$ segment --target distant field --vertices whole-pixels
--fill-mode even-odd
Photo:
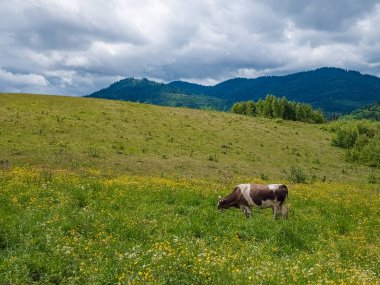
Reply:
[[[289,203],[291,210],[288,221],[274,221],[270,210],[253,211],[253,219],[245,219],[240,211],[231,209],[221,213],[216,210],[217,196],[227,194],[233,185],[206,181],[198,179],[172,179],[124,176],[107,178],[94,171],[79,175],[64,171],[52,171],[14,168],[8,171],[0,171],[0,284],[347,284],[380,284],[380,231],[379,210],[380,200],[379,189],[374,185],[360,185],[341,183],[322,183],[290,185]]]
[[[99,169],[104,173],[111,174],[152,175],[166,177],[190,177],[223,181],[229,181],[235,177],[259,177],[272,181],[285,180],[292,166],[300,167],[307,175],[310,181],[366,181],[373,169],[345,162],[345,151],[330,145],[332,134],[324,130],[324,126],[293,122],[249,117],[226,113],[177,108],[163,107],[125,102],[84,98],[11,94],[0,94],[0,160],[8,160],[12,166],[33,167],[74,170]]]

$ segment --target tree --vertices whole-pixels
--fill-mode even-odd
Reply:
[[[304,104],[297,103],[296,106],[296,120],[299,121],[306,121],[306,118],[307,112],[306,108]]]
[[[272,103],[273,117],[277,118],[281,118],[284,119],[285,107],[285,103],[283,100],[284,97],[280,99],[276,97],[275,98]]]
[[[285,106],[284,117],[285,120],[296,120],[296,104],[293,102],[289,102],[287,101]]]
[[[273,110],[272,106],[274,99],[275,101],[275,96],[271,95],[267,95],[263,103],[263,105],[262,114],[266,117],[273,117]]]
[[[247,106],[246,106],[245,102],[238,102],[236,103],[232,106],[231,112],[232,111],[233,113],[242,114],[246,114],[246,110]]]
[[[256,106],[254,102],[255,101],[249,101],[245,102],[246,104],[246,115],[255,116],[257,115],[256,110]]]
[[[316,124],[324,123],[325,121],[324,115],[322,111],[319,109],[313,112],[313,122],[318,123]]]

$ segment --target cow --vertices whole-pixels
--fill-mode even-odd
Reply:
[[[280,213],[281,213],[283,219],[287,219],[287,209],[284,204],[286,199],[288,195],[288,189],[286,185],[282,184],[270,184],[266,185],[260,184],[239,184],[227,197],[223,198],[219,197],[218,205],[218,209],[222,210],[227,209],[231,207],[240,208],[244,211],[245,215],[247,218],[251,217],[251,208],[252,206],[263,209],[268,208],[272,208],[274,217],[275,220]]]

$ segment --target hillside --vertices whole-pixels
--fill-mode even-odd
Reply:
[[[0,94],[0,160],[7,160],[11,166],[30,166],[71,169],[76,171],[90,168],[100,170],[104,173],[126,173],[134,175],[159,175],[167,177],[183,177],[210,178],[220,180],[229,180],[235,177],[260,177],[274,181],[284,180],[293,165],[299,167],[305,171],[310,179],[319,180],[362,181],[367,179],[370,168],[345,162],[345,150],[331,146],[332,133],[326,131],[320,126],[295,122],[254,118],[234,114],[179,108],[162,107],[118,101],[54,96]]]
[[[377,102],[377,103],[369,105],[354,111],[351,113],[347,115],[340,117],[340,119],[354,119],[359,120],[364,119],[376,121],[380,121],[380,102]]]
[[[87,96],[92,97],[144,102],[160,105],[183,106],[195,108],[210,107],[220,110],[227,110],[236,102],[264,98],[268,93],[280,97],[285,96],[287,99],[311,104],[314,108],[319,108],[328,113],[348,113],[366,105],[378,102],[380,98],[380,78],[368,75],[364,75],[355,71],[348,71],[336,68],[321,68],[316,70],[292,74],[284,76],[269,76],[253,79],[237,78],[225,81],[214,86],[204,86],[180,81],[176,81],[166,84],[155,83],[146,79],[138,80],[129,78],[115,83],[109,87],[93,93]],[[176,100],[167,94],[186,94],[188,98],[186,102],[172,103]],[[197,95],[198,97],[192,99],[190,95]],[[171,100],[167,100],[168,95]]]

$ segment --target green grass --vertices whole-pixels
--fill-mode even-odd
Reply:
[[[326,126],[247,117],[232,114],[83,98],[6,94],[0,94],[0,284],[378,284],[380,280],[380,218],[380,198],[378,185],[379,170],[345,162],[345,151],[330,145],[333,135]],[[244,182],[270,183],[285,182],[289,188],[289,220],[274,221],[270,210],[254,210],[252,219],[245,219],[243,213],[236,209],[219,212],[216,208],[217,197],[227,195],[235,185]]]
[[[279,180],[289,177],[292,166],[303,170],[312,181],[366,181],[371,168],[345,162],[345,150],[331,146],[332,133],[325,130],[323,126],[294,122],[249,117],[226,113],[179,108],[161,107],[149,105],[97,99],[13,94],[0,94],[0,160],[8,160],[11,166],[34,166],[58,169],[64,168],[77,171],[92,168],[115,174],[126,173],[134,175],[149,175],[169,177],[182,177],[207,178],[228,181],[234,177],[264,177],[269,180]]]
[[[0,182],[1,199],[0,208],[0,279],[4,284],[233,284],[376,284],[380,281],[379,214],[380,197],[377,187],[338,183],[325,183],[290,185],[289,204],[291,208],[289,221],[274,221],[270,210],[253,211],[253,219],[246,219],[238,209],[231,209],[222,213],[216,210],[217,195],[226,195],[233,186],[199,180],[138,177],[125,176],[108,178],[94,172],[78,175],[64,171],[46,171],[16,168],[10,171],[0,171]]]

